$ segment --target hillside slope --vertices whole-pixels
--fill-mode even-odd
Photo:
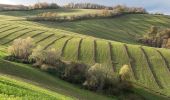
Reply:
[[[37,86],[42,87],[49,90],[52,90],[54,95],[54,92],[64,95],[66,95],[62,97],[72,97],[74,99],[78,99],[76,98],[83,100],[94,100],[94,98],[97,98],[99,100],[110,100],[117,99],[114,97],[107,97],[100,94],[98,94],[88,91],[81,89],[78,87],[70,84],[64,81],[50,75],[37,69],[33,68],[32,67],[28,65],[20,64],[8,61],[1,59],[0,60],[0,74],[2,74],[11,76],[13,76],[9,78],[18,79],[24,81],[30,84],[33,84]],[[3,58],[4,57],[2,52],[0,52],[0,54]],[[54,100],[56,100],[55,98]]]
[[[62,30],[59,29],[49,28],[52,24],[48,24],[49,27],[42,26],[42,24],[37,23],[33,22],[21,21],[10,21],[8,24],[8,21],[0,21],[1,25],[0,26],[0,44],[6,46],[10,45],[14,39],[21,38],[25,38],[29,36],[32,37],[37,45],[41,45],[45,49],[56,48],[56,50],[61,52],[62,59],[72,61],[81,61],[87,64],[92,65],[96,63],[100,63],[103,64],[103,67],[108,68],[114,73],[118,73],[121,66],[125,64],[129,65],[131,69],[131,81],[137,84],[158,92],[163,94],[170,97],[170,84],[169,86],[170,79],[169,74],[170,76],[170,60],[168,55],[170,55],[170,50],[153,48],[139,45],[132,45],[124,43],[117,42],[109,40],[92,37],[91,36],[81,35],[77,33],[66,31],[64,31],[68,29],[66,28]],[[161,25],[163,24],[168,27],[168,18],[165,18],[165,16],[156,16],[146,15],[141,16],[137,15],[128,15],[130,16],[134,16],[134,19],[131,20],[138,21],[133,25],[137,28],[132,27],[132,29],[133,30],[138,30],[137,26],[138,27],[143,27],[136,24],[148,25],[141,20],[135,19],[135,16],[143,18],[147,16],[151,18],[145,19],[145,21],[150,23],[149,26],[155,23]],[[105,38],[105,34],[99,31],[103,28],[95,27],[97,35]],[[115,34],[114,39],[117,35],[118,40],[124,40],[126,39],[120,38],[126,35]],[[128,29],[127,27],[131,27],[125,22],[128,26],[122,26],[123,28]],[[125,40],[128,42],[136,43],[133,41],[129,41],[132,39]],[[140,31],[143,32],[144,28],[139,28]],[[72,24],[64,24],[71,27],[72,27]],[[158,20],[158,21],[159,22],[154,22],[154,18]],[[103,27],[101,23],[96,25]],[[85,30],[83,31],[89,33],[91,31]],[[102,19],[105,20],[115,20],[113,19]],[[80,23],[78,22],[68,22],[71,23]],[[158,19],[159,17],[163,18],[159,20]],[[79,30],[83,29],[82,26]],[[132,34],[136,35],[137,32]],[[0,65],[3,65],[3,61]],[[120,21],[122,17],[118,20]],[[143,33],[138,33],[141,35]],[[86,25],[90,26],[91,24]],[[79,21],[82,22],[84,21]],[[114,22],[113,25],[114,27]]]
[[[0,91],[1,91],[0,96],[1,100],[8,100],[6,99],[15,100],[28,99],[29,97],[29,100],[36,100],[34,99],[39,100],[41,99],[46,100],[58,100],[56,99],[65,100],[72,100],[74,99],[60,94],[58,94],[56,93],[39,87],[26,83],[16,80],[13,79],[8,76],[1,75],[0,78],[0,88],[1,86]]]
[[[100,38],[112,40],[122,42],[134,44],[140,44],[136,41],[135,37],[137,36],[141,36],[147,32],[150,28],[152,26],[156,26],[163,27],[165,28],[170,27],[170,16],[155,15],[143,14],[131,14],[127,15],[124,15],[120,17],[114,18],[96,19],[85,20],[72,22],[64,22],[60,23],[54,22],[39,22],[45,25],[47,27],[51,27],[65,30],[78,33],[81,34],[92,36]]]

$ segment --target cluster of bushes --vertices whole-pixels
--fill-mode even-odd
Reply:
[[[28,62],[34,66],[34,67],[39,68],[43,70],[59,77],[69,82],[73,83],[78,84],[87,89],[95,91],[100,91],[100,92],[112,95],[119,95],[126,92],[131,90],[132,86],[129,81],[130,79],[130,69],[128,65],[124,65],[120,70],[119,74],[114,73],[113,70],[106,66],[98,63],[92,66],[89,66],[83,63],[79,62],[74,62],[64,61],[60,59],[60,55],[62,54],[54,49],[45,50],[40,46],[35,47],[32,39],[31,38],[27,38],[25,39],[16,39],[13,43],[8,49],[10,55],[6,58],[9,60],[16,61],[24,62],[22,63]]]
[[[39,14],[36,16],[31,17],[27,17],[27,20],[32,21],[56,21],[60,22],[67,21],[73,21],[87,19],[99,18],[103,18],[114,17],[126,14],[131,14],[135,13],[136,14],[140,14],[147,13],[145,9],[141,8],[133,8],[133,7],[131,8],[124,6],[119,5],[113,8],[115,9],[112,10],[104,9],[100,11],[102,12],[90,14],[78,15],[62,16],[58,16],[57,13],[53,12],[47,12],[40,14]]]
[[[52,3],[50,4],[46,2],[42,2],[44,3],[37,3],[29,7],[29,9],[57,9],[61,7],[55,3]]]
[[[146,44],[153,47],[166,48],[170,48],[170,29],[166,28],[168,29],[162,29],[159,27],[155,26],[151,26],[150,30],[142,37],[137,40],[140,42]]]

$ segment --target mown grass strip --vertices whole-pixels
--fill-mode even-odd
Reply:
[[[11,32],[9,33],[4,36],[0,37],[0,39],[3,39],[13,34],[14,33],[19,32],[25,30],[27,30],[27,28],[22,28],[24,29],[17,30],[13,32]]]
[[[7,25],[2,25],[0,28],[0,29],[4,29],[3,28],[11,26],[12,25],[9,25],[5,24]]]
[[[80,49],[79,60],[90,65],[93,65],[95,63],[94,58],[94,40],[90,38],[85,38],[84,40],[83,38]]]
[[[170,50],[168,49],[158,49],[158,51],[162,54],[163,58],[165,58],[166,63],[167,63],[169,71],[170,71]]]
[[[150,62],[147,54],[143,48],[144,47],[140,47],[145,57],[148,64],[149,69],[150,69],[154,77],[155,81],[161,90],[162,88],[163,90],[163,87],[156,74],[152,67],[151,63]]]
[[[110,50],[109,45],[107,41],[99,40],[97,40],[96,43],[97,43],[96,48],[97,52],[96,50],[96,59],[97,63],[99,63],[103,65],[103,67],[105,67],[111,71],[113,72],[113,70],[112,61],[110,55],[111,57],[110,52]]]
[[[78,48],[81,38],[74,37],[73,39],[72,37],[71,41],[70,39],[66,46],[64,50],[63,58],[66,60],[71,61],[78,61],[78,50],[79,46]]]
[[[48,36],[43,38],[40,40],[36,42],[35,43],[35,44],[39,44],[38,43],[47,39],[55,35],[56,34],[52,34],[48,35]]]
[[[51,45],[53,45],[56,41],[65,37],[66,36],[61,36],[52,41],[44,47],[44,50],[48,49]]]
[[[71,39],[73,39],[73,37],[71,37],[65,41],[61,50],[61,55],[63,58],[64,54],[64,53],[66,46]]]
[[[31,32],[35,31],[36,30],[32,30],[27,32],[26,32],[10,40],[4,43],[1,44],[4,45],[5,45],[15,40],[16,39],[17,39]]]
[[[169,70],[170,73],[170,69],[168,68],[170,68],[168,63],[164,56],[163,55],[159,50],[156,50],[160,55],[162,59],[165,66],[166,66],[167,70]]]
[[[138,80],[138,78],[135,72],[136,72],[134,66],[135,68],[133,61],[133,60],[130,54],[129,55],[129,51],[128,48],[126,44],[124,44],[124,48],[127,58],[128,56],[129,62],[129,66],[131,70],[133,78],[133,79]]]
[[[161,83],[161,84],[165,90],[168,88],[170,88],[169,81],[170,83],[170,76],[169,78],[170,74],[169,69],[168,69],[163,60],[161,56],[155,49],[156,48],[147,47],[143,47],[146,52],[148,56],[154,72],[156,73],[157,77]]]
[[[112,49],[112,55],[111,55],[113,59],[113,62],[115,67],[114,68],[115,72],[117,72],[118,73],[122,66],[126,64],[127,65],[129,65],[129,59],[126,54],[124,48],[123,50],[124,47],[122,43],[112,42],[111,41]]]
[[[12,30],[17,28],[19,27],[14,27],[1,31],[0,32],[1,33]]]
[[[33,38],[34,38],[46,32],[40,32],[32,36],[30,37]]]
[[[137,83],[138,83],[147,87],[155,89],[159,89],[159,88],[152,73],[146,60],[145,56],[140,48],[139,47],[141,46],[135,45],[127,45],[129,53],[130,54],[132,59],[133,59],[133,66],[135,66],[135,72],[138,78]]]

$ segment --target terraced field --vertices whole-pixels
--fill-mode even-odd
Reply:
[[[131,81],[137,84],[149,89],[170,97],[170,77],[169,79],[170,71],[170,50],[153,48],[140,45],[131,45],[126,43],[139,44],[134,40],[134,35],[141,35],[145,33],[151,25],[162,25],[162,27],[169,27],[170,17],[165,16],[149,15],[133,15],[128,15],[118,18],[106,19],[88,20],[75,22],[57,23],[44,22],[40,23],[36,22],[18,21],[6,21],[0,20],[0,44],[4,46],[10,45],[13,40],[17,38],[24,38],[30,36],[36,41],[34,41],[37,45],[41,45],[45,49],[54,48],[61,53],[62,59],[72,61],[81,61],[87,64],[92,65],[95,63],[101,63],[106,68],[110,69],[110,71],[114,73],[118,73],[122,65],[127,64],[131,67]],[[103,37],[105,39],[99,39]],[[122,42],[115,42],[120,41]]]
[[[63,100],[74,100],[74,99],[67,96],[62,95],[45,89],[39,87],[26,83],[16,80],[12,79],[8,76],[9,77],[2,75],[0,77],[0,88],[1,86],[0,91],[1,91],[0,96],[1,100],[21,100],[30,98],[28,99],[30,100],[34,100],[36,99],[41,100],[39,99],[48,100],[54,100],[58,99]]]
[[[40,45],[45,48],[43,49],[55,48],[62,53],[61,54],[61,55],[64,60],[75,61],[81,61],[90,65],[92,65],[95,63],[99,63],[103,64],[104,67],[108,68],[114,72],[118,73],[119,70],[122,65],[127,64],[131,67],[131,72],[132,81],[150,88],[156,90],[163,92],[165,94],[170,96],[170,90],[169,92],[170,87],[168,83],[170,82],[170,78],[168,77],[170,74],[169,65],[166,63],[170,63],[167,56],[164,56],[167,54],[162,54],[161,56],[157,49],[148,47],[144,47],[126,44],[121,43],[112,41],[104,40],[96,38],[90,37],[84,37],[76,35],[74,36],[69,35],[61,33],[55,33],[55,30],[52,34],[49,30],[44,30],[37,29],[33,27],[32,28],[28,27],[15,26],[11,25],[11,26],[3,28],[0,29],[0,38],[1,36],[0,44],[6,46],[10,44],[13,40],[17,38],[31,36],[35,41],[36,45]],[[169,50],[164,49],[162,50],[160,49],[159,51],[164,53],[164,52],[168,54]],[[2,27],[5,25],[1,25],[0,27]]]

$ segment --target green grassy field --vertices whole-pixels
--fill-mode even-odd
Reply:
[[[46,100],[73,100],[76,98],[71,98],[67,96],[62,95],[55,92],[50,91],[46,89],[41,88],[24,82],[20,81],[22,80],[17,80],[11,79],[13,78],[8,76],[2,75],[0,77],[0,88],[1,86],[0,91],[1,91],[0,96],[1,100],[21,100],[30,98],[28,99],[31,100],[36,100],[34,99],[39,100],[41,99]]]
[[[61,80],[46,73],[38,70],[39,69],[32,68],[31,66],[27,65],[20,64],[7,61],[0,59],[0,73],[3,74],[12,76],[17,79],[19,79],[31,84],[37,85],[37,86],[45,88],[64,95],[70,97],[77,99],[76,98],[84,100],[94,100],[92,99],[97,98],[99,100],[112,100],[115,98],[111,97],[107,97],[100,94],[98,94],[88,91],[81,89],[78,87],[70,84]]]
[[[141,14],[132,14],[130,15],[125,15],[117,18],[99,19],[95,19],[85,20],[73,22],[65,22],[61,23],[53,22],[40,22],[43,24],[47,27],[51,27],[61,29],[86,35],[106,39],[117,41],[134,44],[140,44],[136,41],[135,36],[140,36],[146,33],[150,28],[150,27],[154,25],[155,26],[170,27],[170,17],[168,16],[153,15]]]
[[[93,66],[94,63],[101,63],[105,67],[110,68],[111,72],[118,73],[120,68],[125,64],[129,65],[131,69],[131,81],[135,83],[143,86],[150,89],[163,94],[170,97],[170,77],[169,79],[170,71],[170,61],[169,57],[170,53],[170,50],[166,49],[160,49],[143,46],[138,43],[133,36],[145,34],[151,25],[155,25],[165,27],[170,27],[169,21],[170,23],[169,16],[152,15],[142,14],[130,14],[117,18],[99,19],[87,20],[72,22],[65,22],[61,23],[55,22],[32,22],[17,20],[10,20],[14,18],[14,17],[7,16],[1,16],[0,23],[0,44],[6,47],[11,44],[12,41],[17,38],[25,38],[29,36],[33,38],[35,43],[42,46],[45,49],[54,48],[61,53],[62,59],[73,61],[80,61]],[[75,86],[66,85],[56,79],[37,71],[34,69],[27,67],[32,73],[24,68],[26,67],[22,65],[1,60],[0,65],[0,73],[4,73],[19,76],[39,83],[43,86],[48,85],[50,89],[57,91],[61,89],[64,93],[80,98],[84,98],[88,100],[92,100],[95,98],[101,100],[110,98],[105,97],[82,90],[73,88]],[[8,69],[4,66],[11,64],[11,65]],[[66,92],[66,88],[70,88],[70,91]],[[23,75],[21,73],[27,73],[27,76]],[[19,69],[19,73],[15,72]],[[17,12],[20,13],[27,13],[25,12]],[[4,14],[6,12],[0,13],[0,14]],[[1,52],[2,55],[3,57],[4,53]],[[67,13],[65,10],[63,13]],[[11,16],[16,16],[12,14],[11,14]]]

